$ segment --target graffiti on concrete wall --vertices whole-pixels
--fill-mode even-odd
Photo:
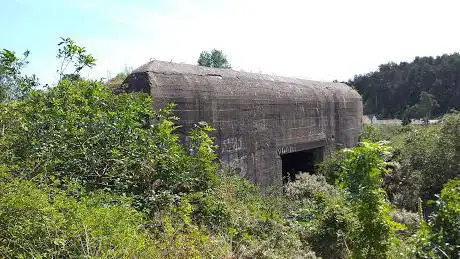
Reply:
[[[243,144],[242,138],[238,137],[232,137],[230,138],[225,139],[222,141],[221,148],[222,152],[238,152],[236,151],[242,150]]]
[[[281,147],[277,148],[277,154],[279,155],[283,155],[283,154],[296,152],[296,148],[292,146],[283,146],[285,147]]]

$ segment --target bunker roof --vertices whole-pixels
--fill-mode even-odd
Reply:
[[[295,97],[296,96],[315,95],[320,99],[323,99],[317,95],[337,95],[334,97],[353,98],[357,98],[361,99],[360,95],[353,89],[347,85],[342,83],[324,82],[295,78],[272,75],[245,72],[232,70],[233,69],[212,68],[194,65],[153,60],[147,63],[134,70],[131,75],[146,73],[152,82],[151,76],[183,76],[186,80],[181,80],[180,85],[183,87],[189,87],[197,89],[211,88],[215,91],[219,91],[226,92],[231,91],[238,95],[244,95],[244,91],[251,95],[262,92],[266,95],[286,96]],[[162,80],[154,80],[156,85],[162,87],[163,83]],[[202,83],[210,80],[213,82],[203,86]],[[196,80],[197,76],[198,77],[203,77],[202,80]],[[192,77],[196,79],[194,80],[187,80]]]

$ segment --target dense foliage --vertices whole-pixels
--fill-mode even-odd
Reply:
[[[0,156],[3,165],[0,198],[3,202],[1,217],[3,235],[10,238],[0,240],[4,256],[87,256],[106,257],[119,256],[160,257],[165,254],[172,257],[221,257],[231,255],[241,257],[298,258],[313,257],[317,254],[342,258],[351,256],[363,246],[355,231],[365,226],[356,209],[348,204],[350,196],[345,187],[343,192],[332,185],[325,185],[324,178],[313,176],[303,176],[296,182],[289,184],[284,196],[279,189],[273,194],[262,195],[255,185],[232,174],[218,171],[213,141],[206,133],[211,130],[205,123],[197,125],[188,135],[187,141],[183,144],[175,133],[175,118],[169,115],[169,110],[153,111],[150,97],[143,94],[115,94],[99,82],[76,80],[63,80],[56,86],[45,91],[34,90],[20,100],[15,100],[1,106],[0,121]],[[363,174],[371,173],[374,165],[364,168]],[[20,245],[30,239],[30,246]],[[354,200],[354,204],[361,204],[359,198]]]
[[[293,219],[302,231],[301,239],[311,244],[312,248],[319,255],[324,258],[349,258],[356,247],[356,240],[353,235],[355,229],[359,229],[360,223],[355,212],[346,203],[346,193],[333,185],[327,183],[325,177],[321,175],[299,174],[296,181],[289,183],[286,189],[286,194],[289,199],[290,208],[289,217]]]
[[[22,101],[11,102],[6,106],[1,107],[0,122],[2,130],[0,146],[0,157],[16,174],[41,183],[52,183],[64,188],[70,180],[82,184],[89,190],[101,189],[118,193],[127,193],[144,196],[150,192],[153,185],[158,189],[165,189],[175,192],[209,189],[216,165],[204,163],[214,160],[215,156],[208,154],[206,148],[213,149],[208,139],[204,138],[201,130],[209,130],[207,126],[195,129],[190,133],[189,151],[180,145],[177,136],[171,134],[175,128],[172,117],[165,110],[154,114],[151,108],[151,99],[147,95],[125,94],[115,95],[100,82],[74,81],[64,80],[57,86],[47,91],[35,91]]]
[[[356,238],[357,249],[353,252],[353,257],[360,258],[385,258],[393,239],[393,235],[392,231],[396,229],[397,224],[392,221],[389,213],[390,209],[390,205],[386,198],[386,194],[382,187],[383,177],[388,171],[386,161],[391,154],[389,148],[382,143],[378,143],[362,142],[357,148],[344,150],[344,158],[339,171],[337,180],[339,187],[347,191],[347,203],[356,211],[357,217],[361,224],[360,228],[354,230],[354,237]]]
[[[432,95],[439,105],[434,105],[433,110],[433,115],[438,115],[447,113],[451,109],[458,109],[460,106],[460,54],[456,53],[449,55],[444,55],[436,57],[417,57],[411,62],[391,63],[380,65],[378,70],[364,75],[357,75],[348,84],[355,86],[359,93],[362,95],[364,104],[364,112],[367,114],[375,114],[381,117],[391,118],[396,117],[403,117],[405,112],[413,111],[414,107],[424,98],[422,93]],[[424,117],[418,111],[414,116]]]
[[[130,201],[125,197],[109,194],[88,194],[78,198],[67,195],[64,191],[49,186],[40,188],[33,182],[14,177],[1,168],[0,185],[0,256],[7,258],[46,258],[119,257],[142,257],[147,258],[157,254],[154,243],[143,226],[145,223],[144,216],[130,206]],[[75,184],[74,189],[78,190]]]
[[[443,188],[438,200],[436,200],[435,205],[436,210],[429,218],[428,222],[423,222],[422,226],[418,234],[416,255],[420,258],[458,258],[460,255],[460,179],[450,180]]]
[[[319,167],[318,174],[299,173],[295,181],[261,191],[257,186],[235,174],[231,169],[219,169],[214,141],[208,134],[213,129],[204,122],[199,123],[183,138],[176,134],[176,118],[171,115],[172,105],[154,112],[150,96],[138,93],[115,93],[103,82],[83,80],[78,73],[82,68],[94,66],[94,59],[69,39],[62,39],[60,53],[64,64],[71,64],[76,70],[71,74],[60,72],[61,78],[56,86],[40,90],[29,87],[19,95],[6,99],[0,105],[0,257],[13,258],[312,258],[374,258],[439,257],[454,258],[459,249],[458,233],[449,229],[459,229],[459,180],[448,181],[434,205],[429,202],[449,179],[458,177],[460,114],[447,115],[439,125],[418,128],[412,127],[383,130],[368,128],[363,137],[375,141],[391,137],[394,154],[385,143],[364,141],[358,147],[339,151]],[[427,221],[402,208],[412,209],[420,197],[424,199],[423,207]],[[17,77],[3,77],[6,87],[16,87]],[[433,157],[424,158],[423,150]],[[388,202],[388,197],[399,209]]]
[[[455,112],[450,114],[445,115],[441,121],[437,124],[427,126],[417,125],[400,126],[396,125],[389,125],[367,126],[363,134],[363,138],[375,141],[382,140],[389,140],[394,150],[392,159],[393,163],[393,169],[386,179],[385,187],[393,203],[404,208],[415,211],[421,198],[425,205],[427,201],[435,199],[435,195],[439,194],[444,185],[449,179],[460,178],[460,149],[459,145],[460,141],[460,113]],[[427,215],[431,209],[427,209]]]
[[[231,66],[227,59],[226,55],[220,50],[214,49],[210,51],[205,51],[201,52],[199,58],[197,62],[199,66],[203,66],[215,68],[231,68]]]

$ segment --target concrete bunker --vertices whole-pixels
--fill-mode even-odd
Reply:
[[[283,171],[287,172],[298,167],[304,170],[308,169],[308,164],[320,157],[324,159],[334,150],[355,145],[361,132],[362,102],[360,95],[353,89],[342,83],[322,82],[260,74],[240,72],[229,69],[218,69],[158,61],[152,61],[133,71],[122,85],[124,91],[142,91],[150,94],[154,100],[154,108],[161,108],[172,101],[177,105],[174,112],[180,119],[178,123],[182,126],[179,133],[183,134],[199,121],[205,121],[215,128],[214,136],[219,147],[218,154],[221,161],[236,170],[241,175],[263,187],[274,184],[283,184]],[[302,165],[302,159],[308,160]]]

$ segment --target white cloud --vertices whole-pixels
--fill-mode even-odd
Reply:
[[[74,2],[80,8],[89,12],[98,12],[115,26],[124,25],[133,29],[129,36],[119,35],[115,38],[92,38],[82,37],[77,40],[89,50],[99,61],[95,70],[97,77],[105,77],[108,71],[115,74],[125,66],[138,67],[151,58],[194,64],[200,52],[205,49],[218,48],[224,50],[234,68],[247,71],[271,73],[308,78],[318,80],[346,80],[358,73],[365,73],[388,61],[409,61],[416,56],[435,55],[457,51],[460,45],[460,36],[457,32],[457,11],[460,6],[460,2],[454,1],[395,0],[377,1],[352,0],[348,1],[336,0],[316,1],[298,0],[269,1],[255,0],[192,1],[180,0],[173,1],[164,9],[156,9],[147,5],[136,5],[126,2],[122,3],[87,1]]]

